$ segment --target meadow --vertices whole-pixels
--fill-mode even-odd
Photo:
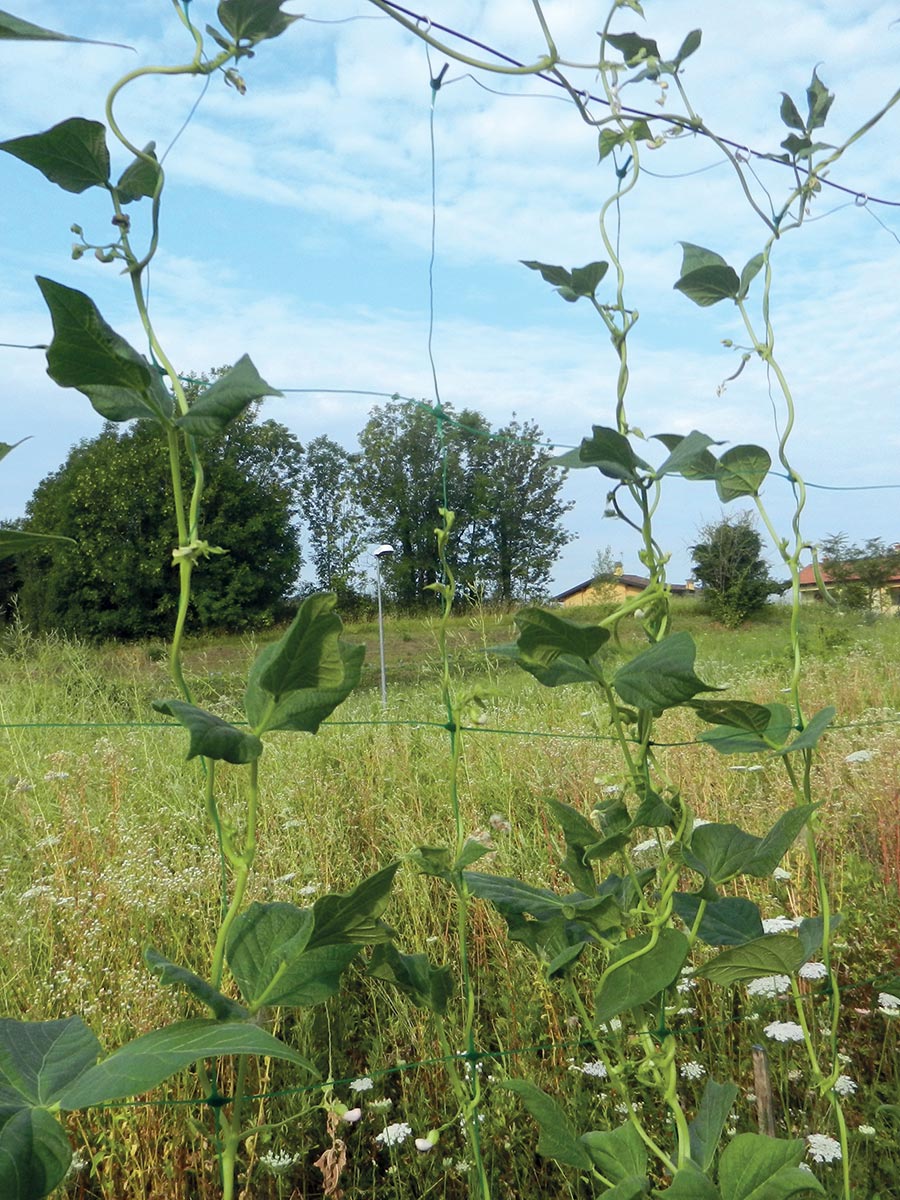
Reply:
[[[211,956],[220,911],[221,866],[203,809],[201,767],[185,763],[184,731],[174,724],[162,732],[149,701],[172,694],[162,644],[93,647],[8,627],[0,644],[3,845],[0,866],[4,943],[0,958],[0,1014],[38,1021],[80,1013],[108,1049],[184,1014],[184,1000],[149,974],[141,961],[147,944],[202,973]],[[458,962],[453,893],[409,860],[413,848],[453,842],[437,622],[387,618],[388,705],[381,709],[376,626],[347,624],[346,640],[368,644],[362,684],[314,736],[282,734],[266,743],[257,858],[247,900],[307,902],[304,897],[344,891],[391,861],[402,861],[385,916],[406,953],[425,951],[435,964]],[[839,1036],[854,1197],[896,1197],[900,1111],[897,1058],[900,901],[900,620],[870,622],[815,609],[803,612],[804,694],[811,711],[833,703],[839,714],[815,756],[815,796],[823,802],[817,839],[835,910],[844,914],[832,948],[842,995]],[[433,1148],[413,1148],[456,1110],[429,1015],[365,971],[366,953],[349,967],[339,994],[310,1009],[266,1010],[267,1027],[307,1055],[330,1086],[326,1096],[362,1113],[334,1139],[322,1086],[267,1058],[253,1067],[252,1093],[270,1096],[263,1126],[244,1148],[241,1179],[245,1198],[469,1196],[466,1133],[451,1126]],[[448,656],[465,724],[457,795],[465,828],[491,848],[477,868],[564,891],[561,838],[546,805],[555,798],[586,814],[623,784],[621,756],[609,737],[606,709],[577,686],[548,689],[489,650],[516,637],[512,616],[470,608],[448,622]],[[508,933],[495,908],[473,900],[469,938],[479,1061],[464,1064],[483,1075],[482,1143],[493,1196],[592,1196],[578,1172],[536,1154],[537,1127],[501,1081],[526,1076],[556,1098],[576,1128],[611,1129],[622,1118],[568,995]],[[79,1152],[64,1188],[84,1200],[205,1200],[220,1195],[208,1135],[218,1117],[188,1074],[161,1094],[72,1114],[68,1129]],[[682,988],[684,1003],[674,1022],[683,1103],[690,1112],[710,1077],[733,1078],[742,1088],[727,1133],[757,1130],[752,1047],[765,1042],[769,1052],[778,1137],[814,1134],[829,1107],[810,1087],[801,1046],[766,1039],[764,1028],[789,1013],[781,989],[739,984],[723,990],[700,980]],[[653,733],[660,760],[696,817],[762,832],[794,799],[775,757],[721,756],[696,742],[701,722],[683,707],[661,716]],[[697,672],[732,695],[763,702],[788,684],[787,610],[775,607],[736,632],[717,627],[689,602],[674,605],[673,630],[689,630],[698,645]],[[187,644],[184,666],[198,705],[238,722],[244,678],[257,648],[251,641],[225,638]],[[764,918],[814,916],[818,891],[802,837],[769,880],[739,878],[726,889],[758,903]],[[241,812],[235,768],[219,764],[222,815]],[[812,1160],[827,1195],[841,1194],[838,1167]],[[636,622],[621,637],[623,662],[642,645]],[[446,1029],[460,1038],[456,1001],[450,1000]],[[654,860],[653,840],[622,852]],[[227,1059],[218,1086],[227,1095]]]

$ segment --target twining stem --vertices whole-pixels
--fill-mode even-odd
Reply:
[[[256,834],[259,791],[258,786],[258,760],[253,760],[249,765],[249,780],[247,792],[246,827],[242,849],[233,861],[234,871],[233,893],[226,913],[219,928],[212,958],[211,983],[215,988],[220,989],[224,970],[224,960],[227,941],[232,924],[240,912],[256,852]]]

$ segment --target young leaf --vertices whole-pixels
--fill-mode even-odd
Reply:
[[[155,1030],[126,1044],[95,1066],[91,1067],[59,1094],[57,1100],[63,1111],[73,1111],[144,1093],[199,1060],[229,1055],[256,1055],[284,1059],[315,1075],[315,1069],[303,1056],[256,1025],[245,1021],[217,1021],[210,1019],[191,1019]]]
[[[720,444],[697,430],[693,430],[687,436],[673,435],[654,435],[655,439],[663,442],[670,451],[669,457],[654,471],[656,477],[660,478],[667,474],[680,474],[687,479],[712,479],[715,468],[715,458],[708,450],[709,445]]]
[[[771,466],[771,458],[764,448],[754,445],[739,445],[732,448],[723,454],[718,461],[715,475],[716,489],[720,499],[725,503],[743,496],[757,496],[760,488]]]
[[[636,455],[626,437],[614,429],[594,425],[591,438],[583,439],[577,454],[579,466],[595,466],[608,477],[629,482],[638,482],[640,472],[652,475],[652,468],[642,459]]]
[[[252,44],[279,36],[294,22],[302,18],[298,15],[289,15],[280,11],[283,0],[221,0],[216,13],[220,22],[236,41],[246,41]]]
[[[598,668],[592,664],[587,664],[581,659],[562,653],[548,663],[530,658],[522,653],[517,644],[491,647],[490,653],[511,659],[520,667],[535,677],[542,686],[549,687],[563,686],[575,683],[597,683],[601,676]]]
[[[195,436],[217,436],[251,404],[265,396],[279,396],[283,394],[265,382],[258,373],[250,358],[245,353],[231,369],[221,376],[194,401],[187,414],[176,419],[175,424]]]
[[[47,372],[59,386],[75,388],[86,395],[97,412],[109,421],[120,421],[149,417],[164,421],[172,412],[173,402],[155,369],[105,322],[89,297],[80,291],[39,276],[37,282],[50,311],[55,335],[47,352]]]
[[[682,242],[683,254],[681,276],[674,286],[699,306],[710,306],[725,298],[736,299],[740,290],[740,281],[736,273],[720,255],[692,243]]]
[[[24,1108],[11,1113],[0,1111],[0,1194],[4,1200],[39,1200],[54,1190],[64,1179],[72,1160],[72,1148],[65,1131],[59,1121],[43,1108]]]
[[[315,733],[324,719],[345,699],[359,682],[364,646],[348,646],[340,641],[342,623],[335,611],[336,595],[316,594],[304,600],[290,626],[281,638],[261,651],[251,669],[245,699],[245,709],[251,726],[258,733],[281,729]]]
[[[699,28],[689,32],[684,39],[682,44],[674,59],[675,66],[678,67],[689,57],[694,54],[700,46],[702,38],[702,32]]]
[[[223,994],[206,981],[188,969],[174,963],[162,955],[151,946],[144,950],[144,959],[148,968],[164,985],[183,987],[202,1004],[210,1009],[217,1020],[245,1019],[250,1015],[243,1006]]]
[[[828,706],[817,713],[808,721],[798,736],[788,745],[780,749],[778,753],[782,755],[799,750],[811,749],[816,746],[836,715],[836,707]]]
[[[812,1173],[799,1169],[807,1147],[801,1139],[788,1141],[751,1133],[743,1133],[736,1136],[725,1148],[720,1159],[718,1181],[722,1200],[784,1200],[808,1192],[824,1193],[824,1189]]]
[[[651,945],[652,935],[646,934],[620,942],[610,958],[610,967],[624,959],[630,960],[614,971],[605,972],[595,994],[595,1019],[599,1024],[608,1021],[622,1012],[648,1002],[657,996],[674,982],[688,956],[690,945],[686,935],[672,928],[661,928],[655,943]]]
[[[721,952],[696,970],[694,976],[706,978],[719,985],[725,986],[773,974],[793,974],[806,959],[806,954],[800,939],[789,934],[769,934],[761,938]]]
[[[699,939],[709,945],[718,946],[736,946],[762,937],[764,932],[758,906],[744,897],[725,897],[712,903],[708,903],[697,932]],[[676,913],[686,926],[693,928],[701,901],[701,896],[687,893],[676,893],[673,899],[673,906]]]
[[[561,655],[571,656],[588,664],[611,636],[609,631],[599,626],[576,623],[539,608],[527,608],[519,611],[514,617],[520,633],[516,644],[524,657],[549,665]]]
[[[582,1143],[586,1146],[596,1169],[615,1184],[620,1184],[633,1177],[645,1180],[648,1168],[648,1157],[645,1145],[634,1126],[629,1123],[611,1130],[585,1132],[581,1138]],[[609,1196],[611,1192],[604,1192],[603,1196]]]
[[[314,929],[309,941],[310,947],[322,945],[367,945],[389,941],[394,932],[379,919],[387,906],[394,879],[399,863],[395,862],[361,881],[356,887],[346,894],[332,893],[319,898],[313,905]]]
[[[744,299],[748,295],[750,284],[765,264],[765,256],[761,253],[752,257],[745,265],[741,273],[739,299]]]
[[[593,297],[597,287],[608,270],[608,263],[603,261],[593,262],[579,268],[574,268],[570,271],[560,266],[542,263],[534,260],[519,260],[528,268],[539,272],[544,280],[552,284],[560,295],[569,302],[573,302],[583,297]]]
[[[151,142],[144,147],[142,156],[136,157],[119,178],[116,189],[120,203],[128,204],[145,197],[149,198],[155,196],[161,173],[155,154],[155,142]]]
[[[782,100],[780,108],[781,119],[788,128],[798,130],[805,133],[806,127],[791,97],[785,92],[781,92]]]
[[[703,720],[711,724],[728,726],[732,729],[758,733],[766,732],[772,719],[772,713],[770,707],[746,701],[692,700],[687,703]]]
[[[417,1004],[440,1016],[444,1016],[454,989],[453,973],[449,966],[437,968],[432,966],[424,954],[405,955],[401,953],[391,944],[380,944],[374,948],[367,973],[371,976],[392,984]]]
[[[234,764],[246,764],[258,759],[263,749],[262,742],[254,734],[240,730],[217,716],[184,701],[173,699],[152,702],[152,707],[157,711],[174,718],[188,729],[190,736],[188,759],[198,756],[224,761]]]
[[[713,1165],[716,1153],[728,1116],[739,1093],[739,1088],[731,1083],[721,1084],[710,1078],[706,1084],[703,1095],[694,1120],[690,1124],[689,1129],[691,1156],[695,1163],[705,1172],[709,1172]]]
[[[666,709],[680,705],[700,692],[719,690],[713,686],[705,684],[694,672],[693,667],[696,655],[696,647],[690,633],[678,632],[653,645],[622,666],[615,675],[613,685],[624,703],[659,714]]]
[[[64,1087],[94,1064],[102,1053],[102,1047],[93,1032],[80,1017],[74,1016],[65,1019],[42,1022],[21,1021],[7,1018],[0,1019],[0,1079],[3,1095],[0,1110],[11,1102],[14,1106],[44,1106],[53,1104]]]
[[[627,66],[633,66],[650,58],[660,59],[660,54],[657,43],[652,39],[642,37],[634,32],[615,35],[609,34],[606,39],[608,43],[621,53]]]
[[[733,705],[740,710],[735,714],[738,719],[733,723],[724,723],[711,730],[701,732],[699,740],[708,743],[721,754],[744,753],[778,750],[785,744],[793,728],[793,721],[791,713],[787,706],[779,703],[760,706],[752,705],[748,702],[731,702],[723,706],[723,715],[726,710],[730,713]],[[762,713],[756,714],[755,709],[761,709],[768,714],[767,724],[757,733],[752,731],[755,724],[762,723]],[[697,701],[691,707],[696,707]]]
[[[49,180],[70,193],[80,193],[93,186],[108,186],[110,161],[105,138],[105,127],[99,122],[76,117],[67,119],[39,134],[15,138],[0,143],[0,149],[35,167]]]
[[[561,868],[568,874],[576,888],[589,895],[596,891],[596,878],[585,857],[586,850],[601,841],[602,835],[584,816],[571,806],[551,797],[548,801],[552,812],[563,831],[566,843],[566,854],[560,864]]]
[[[808,114],[807,127],[809,131],[823,127],[835,97],[819,79],[815,68],[814,68],[812,79],[806,92],[808,103]]]
[[[311,1006],[325,1001],[338,990],[341,973],[359,950],[358,946],[326,945],[313,949],[309,944],[315,924],[312,910],[285,903],[265,904],[254,902],[235,921],[231,929],[226,950],[228,964],[246,1002],[254,1012],[263,1005]]]
[[[540,1136],[537,1148],[538,1154],[584,1171],[591,1170],[592,1162],[588,1151],[571,1128],[559,1105],[548,1095],[527,1079],[507,1080],[499,1086],[520,1096],[526,1109],[539,1126]]]

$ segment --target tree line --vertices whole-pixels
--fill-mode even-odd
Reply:
[[[210,550],[197,573],[192,617],[194,628],[239,630],[263,626],[286,614],[291,599],[304,591],[335,590],[345,608],[361,604],[368,592],[372,543],[390,543],[395,553],[383,561],[383,587],[399,608],[416,609],[430,600],[429,585],[441,578],[435,533],[445,501],[455,514],[447,561],[460,583],[501,604],[542,594],[559,553],[570,537],[561,522],[571,505],[560,497],[565,471],[553,464],[535,422],[512,420],[497,430],[477,412],[391,401],[372,410],[352,452],[323,434],[304,445],[282,424],[250,411],[206,447],[202,531]],[[172,627],[178,591],[171,558],[176,536],[170,508],[166,449],[152,429],[141,421],[125,428],[108,423],[98,436],[75,444],[62,466],[39,483],[17,527],[73,538],[73,542],[25,552],[0,564],[0,604],[8,607],[15,594],[21,618],[36,631],[54,629],[94,639],[164,636]]]

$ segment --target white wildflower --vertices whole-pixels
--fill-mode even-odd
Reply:
[[[799,977],[808,980],[819,980],[827,977],[828,973],[827,969],[824,963],[816,961],[811,961],[802,965],[799,970]]]
[[[319,890],[319,884],[311,883],[298,888],[298,895],[304,897],[309,897],[315,895]]]
[[[858,1084],[849,1076],[841,1073],[838,1077],[833,1086],[834,1092],[839,1096],[844,1097],[852,1095],[858,1090]]]
[[[377,1112],[387,1112],[392,1106],[392,1100],[388,1097],[369,1102],[369,1107]]]
[[[259,1156],[259,1162],[270,1174],[281,1176],[288,1174],[302,1159],[302,1154],[291,1154],[285,1151],[265,1152]]]
[[[412,1128],[407,1122],[398,1122],[387,1126],[380,1134],[376,1135],[375,1140],[384,1146],[388,1148],[401,1145],[404,1141],[412,1135]]]
[[[571,1069],[583,1074],[597,1078],[604,1079],[608,1077],[608,1073],[606,1065],[601,1060],[585,1061],[580,1067],[572,1063]]]
[[[792,877],[792,873],[789,871],[779,866],[774,869],[772,878],[777,882],[784,882],[789,881]]]
[[[773,998],[782,994],[790,989],[790,980],[787,975],[775,974],[750,980],[747,985],[748,996],[757,996]]]
[[[874,751],[866,749],[862,749],[846,755],[844,761],[849,764],[864,763],[870,761],[874,756]]]
[[[856,1128],[859,1134],[866,1137],[872,1137],[875,1135],[876,1131],[873,1126],[866,1124],[861,1124]]]
[[[355,1079],[349,1083],[349,1087],[351,1091],[358,1093],[369,1091],[373,1089],[374,1085],[372,1078],[366,1076]]]
[[[680,1068],[680,1073],[682,1078],[690,1080],[700,1080],[706,1073],[706,1069],[701,1063],[694,1061],[690,1061],[683,1064]]]
[[[69,772],[63,771],[48,771],[43,777],[44,781],[50,782],[53,781],[61,781],[69,778]]]
[[[790,932],[799,927],[803,918],[797,917],[793,918],[783,915],[772,918],[764,918],[762,922],[764,933],[768,934],[777,933]]]
[[[880,992],[878,995],[878,1001],[879,1011],[888,1015],[897,1015],[900,1010],[900,997],[887,992]]]
[[[789,1022],[775,1021],[764,1027],[764,1032],[767,1037],[779,1042],[804,1042],[804,1032],[801,1026],[795,1022]]]
[[[752,765],[733,765],[728,768],[731,771],[748,773],[761,771],[764,769],[762,765],[756,764]]]
[[[807,1154],[815,1163],[830,1163],[841,1160],[842,1156],[840,1142],[830,1136],[821,1134],[809,1134],[806,1138],[808,1146]]]

